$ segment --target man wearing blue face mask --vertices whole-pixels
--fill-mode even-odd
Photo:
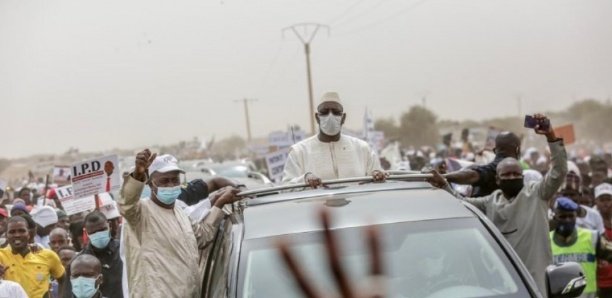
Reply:
[[[101,271],[102,266],[100,262],[96,257],[86,254],[82,254],[75,257],[71,264],[70,269],[71,274],[70,277],[71,284],[69,297],[80,298],[93,298],[116,297],[114,296],[104,296],[100,289],[103,284],[103,275]]]
[[[238,200],[237,189],[231,187],[224,190],[222,195],[215,202],[207,216],[199,222],[194,222],[174,203],[181,193],[180,174],[184,172],[178,167],[176,158],[170,155],[157,156],[146,149],[136,155],[135,171],[125,177],[120,197],[117,201],[120,213],[124,218],[123,235],[129,294],[131,298],[145,297],[150,298],[161,297],[200,297],[202,281],[199,266],[199,250],[207,247],[213,239],[223,215],[221,208]],[[152,190],[150,200],[139,200],[146,182]]]
[[[123,297],[122,288],[123,264],[119,254],[119,241],[112,239],[108,221],[104,214],[99,211],[93,211],[86,216],[84,222],[89,241],[87,245],[79,255],[84,254],[93,255],[101,262],[102,266],[103,281],[100,290],[104,296],[121,298]],[[72,298],[70,290],[72,286],[69,280],[64,283],[64,298]],[[69,271],[67,275],[72,274]]]
[[[290,183],[307,183],[314,188],[321,186],[321,180],[367,176],[372,174],[374,182],[381,182],[385,180],[386,176],[381,167],[378,157],[366,142],[361,140],[341,133],[342,126],[347,118],[337,92],[327,92],[322,98],[315,115],[319,128],[319,133],[292,146],[283,172],[283,182]]]

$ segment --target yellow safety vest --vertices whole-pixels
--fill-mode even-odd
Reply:
[[[590,230],[577,227],[578,236],[576,242],[570,246],[558,246],[553,239],[554,231],[550,232],[550,238],[554,264],[558,264],[568,262],[575,262],[580,264],[585,274],[587,281],[587,286],[583,293],[595,293],[597,290],[597,281],[596,272],[597,268],[596,257],[597,232]]]

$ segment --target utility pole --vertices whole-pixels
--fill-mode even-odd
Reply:
[[[320,28],[326,28],[329,36],[329,26],[317,23],[299,23],[282,29],[283,37],[285,31],[290,30],[297,36],[299,40],[303,43],[306,57],[307,74],[308,92],[309,98],[310,116],[311,132],[314,136],[315,132],[314,105],[313,96],[312,77],[311,73],[310,52],[310,45]],[[298,28],[301,28],[303,32],[298,31]]]
[[[518,116],[520,120],[523,115],[522,114],[522,95],[517,95],[516,100],[517,102]]]
[[[247,136],[247,140],[250,142],[252,139],[251,128],[250,123],[250,119],[248,107],[248,102],[258,101],[256,100],[258,99],[252,99],[244,98],[240,100],[234,100],[234,102],[243,102],[245,115],[246,124]]]

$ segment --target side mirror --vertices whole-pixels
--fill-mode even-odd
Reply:
[[[247,177],[251,179],[259,180],[263,182],[265,182],[260,173],[250,171],[247,173]]]
[[[548,290],[548,296],[551,298],[571,298],[578,297],[581,295],[587,284],[586,278],[580,265],[574,262],[568,262],[560,264],[548,266],[546,271]]]

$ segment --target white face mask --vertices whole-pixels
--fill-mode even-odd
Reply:
[[[341,131],[342,126],[341,121],[342,123],[342,116],[338,116],[334,115],[331,112],[326,115],[323,115],[319,114],[319,118],[320,122],[319,124],[321,131],[325,134],[329,136],[334,136],[338,135]]]

